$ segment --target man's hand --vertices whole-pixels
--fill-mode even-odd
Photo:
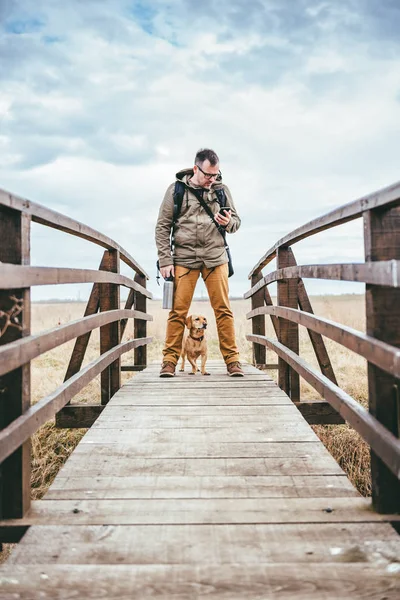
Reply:
[[[229,223],[231,219],[231,210],[229,209],[224,209],[224,213],[218,212],[214,217],[215,221],[220,225],[224,227],[226,227]]]
[[[165,279],[169,277],[171,274],[174,278],[175,274],[174,269],[174,265],[169,265],[165,267],[160,267],[160,272],[162,277]]]

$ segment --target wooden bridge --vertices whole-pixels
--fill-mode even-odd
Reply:
[[[146,273],[124,249],[107,237],[64,216],[6,192],[0,192],[0,421],[1,504],[0,541],[20,543],[0,570],[0,598],[156,598],[281,599],[398,598],[400,593],[400,545],[398,536],[400,505],[399,379],[400,370],[400,188],[398,184],[343,207],[300,228],[276,243],[250,272],[252,288],[244,295],[250,298],[254,365],[245,365],[245,379],[228,379],[222,361],[209,361],[210,378],[188,377],[185,372],[168,381],[158,378],[158,365],[147,365],[147,323],[151,318],[147,306]],[[59,427],[91,427],[61,470],[43,500],[30,502],[30,436],[54,415]],[[98,271],[29,266],[29,236],[31,220],[84,238],[106,248]],[[358,217],[364,218],[366,260],[363,264],[297,266],[291,246],[305,237]],[[366,282],[367,335],[313,315],[302,277]],[[371,446],[373,500],[361,497],[311,429],[309,423],[338,423],[347,420]],[[32,285],[89,282],[94,284],[83,319],[34,336],[30,334],[30,289]],[[368,412],[339,387],[323,340],[326,336],[368,359],[370,408]],[[29,361],[72,339],[76,340],[63,385],[31,407]],[[298,356],[298,325],[307,327],[322,372],[316,372]],[[72,398],[101,372],[101,404],[70,404]],[[100,327],[100,357],[83,368],[82,363],[92,329]],[[279,363],[279,388],[267,374],[265,347],[275,349]],[[134,348],[134,364],[123,369],[139,372],[121,388],[121,355]],[[314,403],[300,401],[299,375],[314,387],[323,400]],[[276,340],[265,336],[265,315],[270,314],[277,335]],[[128,318],[134,318],[134,340],[122,341]],[[133,279],[119,274],[120,259],[137,272]],[[274,307],[267,286],[278,281],[278,303]],[[131,289],[124,308],[120,308],[119,285]],[[276,257],[278,269],[263,276],[262,269]]]

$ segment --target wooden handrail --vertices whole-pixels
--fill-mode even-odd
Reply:
[[[29,215],[33,221],[41,224],[76,236],[94,243],[107,249],[119,250],[121,259],[136,272],[149,279],[148,275],[129,253],[112,239],[78,221],[26,199],[22,198],[0,188],[0,205],[5,206]]]
[[[400,202],[400,181],[390,186],[377,191],[345,205],[311,221],[288,234],[276,242],[257,263],[249,273],[249,279],[263,269],[269,262],[275,258],[277,249],[283,246],[290,246],[302,240],[315,234],[347,222],[353,220],[362,216],[364,212],[377,208],[396,204]]]
[[[108,283],[119,284],[139,292],[151,300],[152,294],[145,288],[130,278],[122,275],[110,272],[98,270],[65,268],[49,267],[37,267],[21,265],[7,264],[0,264],[0,280],[2,289],[15,289],[41,285],[81,283]]]
[[[282,268],[268,274],[261,279],[248,291],[244,294],[244,298],[249,298],[267,285],[280,280],[302,278],[311,278],[358,282],[397,288],[400,287],[400,261],[396,260],[389,260],[387,261],[377,261],[366,263],[348,263],[321,265],[312,265],[294,266]]]
[[[400,379],[400,349],[374,338],[354,329],[324,318],[318,317],[309,313],[289,308],[276,306],[265,306],[253,310],[246,314],[246,318],[249,319],[262,314],[274,315],[296,323],[329,338],[359,355],[380,368],[385,371]]]
[[[0,464],[8,457],[42,425],[50,419],[80,391],[108,366],[123,354],[133,349],[151,342],[152,338],[147,337],[124,342],[116,346],[93,361],[65,382],[52,393],[35,404],[0,432]]]
[[[324,397],[339,414],[360,434],[393,473],[396,477],[400,477],[400,441],[355,400],[339,387],[332,383],[328,378],[312,369],[306,362],[288,348],[277,341],[264,336],[250,335],[246,336],[249,341],[267,346],[273,350],[305,379],[320,395]]]
[[[13,370],[41,355],[77,337],[85,334],[109,323],[124,319],[132,318],[149,321],[154,320],[151,315],[135,310],[122,310],[114,310],[102,313],[91,315],[51,329],[36,335],[32,335],[0,347],[0,376]]]

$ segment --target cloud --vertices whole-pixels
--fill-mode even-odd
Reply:
[[[382,4],[374,0],[313,0],[205,1],[182,0],[172,3],[162,0],[148,3],[123,0],[62,3],[40,0],[34,4],[24,0],[0,4],[0,186],[58,210],[105,232],[124,246],[153,276],[155,259],[154,224],[163,194],[177,170],[190,165],[198,147],[213,146],[221,156],[223,176],[231,189],[244,225],[230,240],[238,274],[231,284],[233,294],[240,295],[247,286],[247,272],[275,241],[291,230],[329,210],[398,179],[400,109],[399,6],[395,1]],[[361,229],[357,226],[342,239],[339,228],[327,236],[325,245],[309,240],[294,248],[304,260],[332,260],[340,243],[342,260],[362,259]],[[33,246],[34,262],[60,264],[72,254],[75,266],[97,266],[99,253],[87,250],[67,253],[50,232],[40,234]],[[48,245],[57,248],[49,257]]]

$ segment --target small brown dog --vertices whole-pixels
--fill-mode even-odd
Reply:
[[[197,371],[197,367],[196,362],[198,357],[201,356],[201,375],[209,375],[205,368],[207,357],[207,343],[205,337],[205,331],[207,327],[207,320],[204,316],[198,315],[190,315],[185,322],[186,326],[189,330],[188,336],[184,339],[182,348],[181,361],[181,365],[180,372],[184,371],[185,359],[186,356],[192,367],[191,375],[195,375]]]

